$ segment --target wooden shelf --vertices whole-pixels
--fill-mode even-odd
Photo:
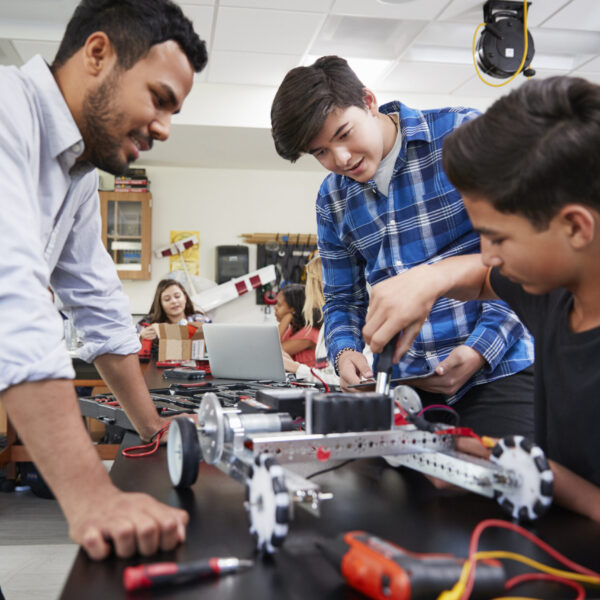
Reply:
[[[317,238],[316,234],[298,233],[243,233],[238,237],[242,237],[245,243],[254,244],[265,244],[271,242],[282,244],[314,246],[317,244]]]
[[[111,192],[99,191],[102,222],[102,240],[116,266],[120,279],[147,280],[151,278],[150,266],[151,262],[151,219],[152,197],[151,192]],[[128,223],[126,218],[134,216],[133,222]],[[132,256],[126,257],[127,251]],[[136,259],[139,254],[139,260]]]

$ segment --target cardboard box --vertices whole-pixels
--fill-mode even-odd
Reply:
[[[194,341],[203,340],[203,333],[201,327],[197,328],[190,338],[190,330],[195,328],[181,325],[158,323],[159,335],[159,348],[158,361],[175,360],[188,360],[196,358],[196,354],[200,349],[196,343],[196,352],[192,353],[192,346]],[[202,345],[202,354],[203,352],[203,343]]]

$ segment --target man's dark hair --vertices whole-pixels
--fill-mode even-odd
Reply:
[[[336,108],[344,109],[353,106],[367,108],[364,99],[364,86],[350,67],[345,59],[335,56],[320,57],[312,66],[296,67],[287,73],[276,94],[271,109],[272,134],[278,154],[291,162],[296,161],[307,149],[309,144],[320,132],[329,114]]]
[[[443,148],[443,166],[451,182],[460,192],[489,201],[497,211],[525,216],[539,230],[547,229],[550,221],[564,205],[571,203],[584,204],[600,212],[600,87],[580,78],[564,77],[554,77],[543,80],[530,80],[516,90],[498,100],[481,116],[463,125],[446,138]]]
[[[152,46],[171,40],[176,41],[186,55],[196,73],[201,71],[207,63],[207,53],[205,44],[194,31],[192,23],[183,13],[180,7],[169,0],[82,0],[70,20],[52,66],[53,71],[59,68],[81,48],[92,33],[102,31],[108,36],[115,49],[119,66],[124,70],[129,69],[148,53]]]

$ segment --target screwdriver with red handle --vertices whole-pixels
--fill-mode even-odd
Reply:
[[[168,584],[188,582],[192,580],[225,574],[239,571],[253,566],[253,561],[241,559],[234,557],[224,557],[218,558],[214,557],[186,563],[164,562],[140,565],[133,567],[126,567],[123,574],[124,587],[128,591]]]

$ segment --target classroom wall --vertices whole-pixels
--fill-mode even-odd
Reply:
[[[200,276],[215,281],[215,246],[242,243],[238,234],[259,232],[316,233],[314,203],[319,185],[327,173],[323,170],[304,170],[302,159],[291,168],[273,170],[249,168],[199,168],[136,163],[135,166],[146,167],[153,196],[152,250],[168,245],[170,230],[200,230]],[[424,109],[443,106],[470,106],[483,111],[493,101],[493,97],[456,97],[437,94],[401,94],[383,93],[378,96],[380,104],[399,97],[408,105]],[[148,312],[157,282],[169,272],[168,259],[152,258],[152,279],[148,281],[124,281],[123,286],[131,301],[132,314],[139,315]],[[193,106],[202,108],[195,116],[186,111],[186,122],[212,125],[227,124],[226,133],[235,123],[236,110],[216,106],[204,86],[195,86],[192,92],[199,96]],[[255,322],[273,319],[272,315],[265,315],[262,306],[256,306],[253,294],[248,294],[217,309],[214,317],[220,321]],[[235,155],[235,161],[253,151],[240,142],[225,135],[207,141],[210,156],[220,157],[224,165]],[[152,154],[156,158],[173,163],[173,159],[166,145],[157,145]],[[250,270],[256,269],[256,246],[250,245]],[[206,146],[198,147],[202,140],[194,140],[195,152],[206,152]],[[263,98],[249,106],[270,106]],[[268,111],[250,111],[268,120]],[[254,88],[236,86],[249,94]],[[238,107],[248,105],[235,96]],[[223,124],[215,117],[222,113]],[[265,123],[257,122],[256,126],[269,127]]]
[[[314,171],[271,171],[187,168],[147,166],[153,200],[152,217],[152,249],[168,246],[170,230],[198,230],[200,234],[200,276],[215,281],[215,246],[243,243],[238,236],[243,233],[265,232],[298,233],[316,233],[316,226],[314,205],[318,188],[326,172]],[[152,257],[152,279],[148,281],[123,281],[123,288],[130,298],[132,314],[145,314],[150,306],[157,282],[169,272],[169,259]],[[256,306],[254,294],[250,293],[217,309],[214,316],[220,321],[243,322],[258,322],[273,317],[264,313],[262,306]],[[256,269],[256,246],[250,243],[250,270]]]

